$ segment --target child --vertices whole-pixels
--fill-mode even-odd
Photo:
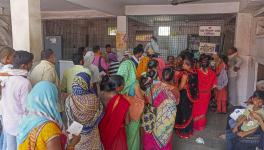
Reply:
[[[238,122],[234,128],[233,131],[235,133],[240,137],[244,137],[255,132],[258,128],[260,126],[263,132],[264,130],[264,121],[263,123],[264,115],[264,111],[263,107],[264,101],[264,91],[255,91],[253,95],[249,101],[247,103],[249,104],[243,114],[240,118]],[[240,131],[239,129],[240,127]]]
[[[18,134],[18,126],[20,121],[25,113],[26,98],[31,89],[31,85],[30,81],[26,78],[26,75],[13,75],[4,80],[2,84],[2,103],[4,107],[3,108],[3,123],[4,131],[7,147],[8,150],[16,150],[17,148],[16,137]],[[33,54],[25,51],[18,51],[14,53],[13,64],[13,68],[19,70],[25,71],[29,71],[31,69],[32,65],[33,58]]]

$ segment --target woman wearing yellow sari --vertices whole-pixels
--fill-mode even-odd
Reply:
[[[75,146],[79,141],[79,138],[74,137],[72,141],[71,140],[67,146],[65,146],[67,142],[67,136],[62,132],[63,128],[63,123],[57,108],[58,92],[56,86],[50,82],[46,81],[42,81],[37,83],[34,87],[30,93],[27,98],[27,103],[26,107],[28,111],[26,115],[23,118],[19,127],[19,134],[17,138],[18,148],[20,150],[63,150],[66,148],[68,150],[74,150]]]

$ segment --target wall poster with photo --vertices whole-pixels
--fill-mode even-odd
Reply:
[[[216,44],[212,43],[208,43],[200,42],[199,51],[201,53],[215,53],[216,49]]]

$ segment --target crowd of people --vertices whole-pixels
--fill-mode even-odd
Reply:
[[[32,70],[33,54],[25,51],[16,51],[8,47],[3,48],[0,52],[1,69],[0,73],[1,87],[1,138],[0,149],[7,150],[41,150],[45,149],[52,150],[72,149],[81,150],[85,149],[106,150],[138,150],[142,149],[149,150],[167,150],[172,149],[173,135],[174,131],[181,138],[190,138],[194,132],[206,129],[208,106],[214,96],[216,100],[218,113],[227,113],[228,94],[231,105],[238,106],[236,86],[238,71],[242,62],[237,55],[237,48],[230,48],[228,52],[228,58],[219,54],[201,54],[199,58],[195,58],[192,51],[185,50],[178,56],[168,56],[167,63],[160,56],[157,40],[154,36],[150,43],[144,47],[141,43],[133,49],[132,56],[127,50],[122,58],[118,58],[117,54],[113,52],[110,45],[105,45],[105,55],[99,46],[94,46],[92,52],[81,46],[77,53],[73,53],[72,60],[74,65],[63,73],[63,79],[59,80],[55,67],[56,57],[53,50],[49,49],[41,51],[41,61]],[[264,116],[262,105],[264,100],[263,92],[257,90],[249,102],[251,104],[245,115],[234,127],[233,132],[239,136],[244,137],[257,130],[258,125],[264,130],[263,120]],[[75,122],[82,124],[82,129],[79,135],[75,135],[66,131]],[[245,122],[252,114],[256,120],[253,125],[249,128]],[[242,124],[242,132],[239,132],[239,128]]]

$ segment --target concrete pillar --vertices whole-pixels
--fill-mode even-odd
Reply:
[[[255,74],[254,66],[255,66],[252,58],[253,44],[253,38],[254,32],[253,34],[254,28],[254,17],[249,13],[238,13],[237,17],[235,37],[235,46],[237,47],[239,55],[243,60],[243,63],[239,70],[238,87],[238,99],[241,105],[242,104],[251,96],[252,92],[254,89],[254,72]]]
[[[10,0],[11,16],[12,28],[13,48],[17,50],[25,50],[33,53],[34,55],[34,61],[36,61],[40,60],[40,52],[43,48],[42,38],[41,17],[40,4],[40,0]]]
[[[125,50],[127,49],[127,37],[128,39],[127,35],[128,25],[127,17],[125,16],[117,16],[117,30],[116,43],[118,58],[122,58],[124,51]],[[120,48],[120,43],[121,41],[124,45],[123,44]]]

